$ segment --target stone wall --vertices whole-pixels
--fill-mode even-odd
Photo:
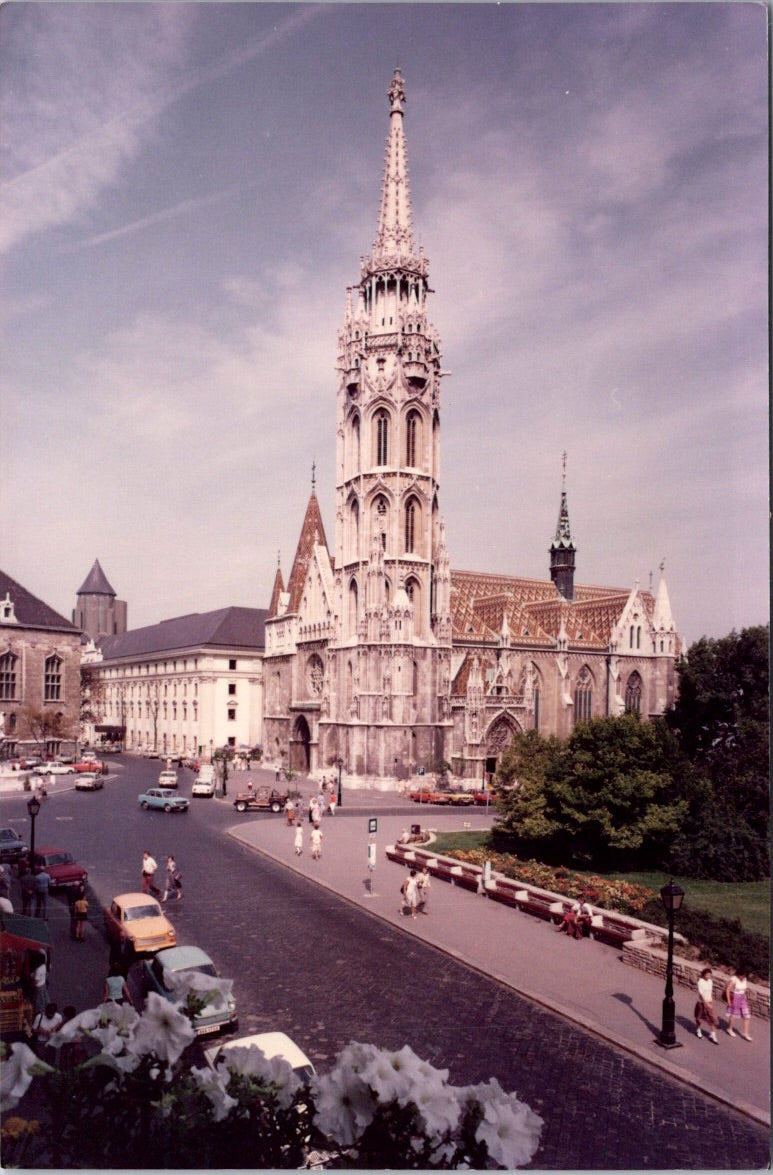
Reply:
[[[624,963],[655,975],[661,976],[665,982],[667,959],[667,952],[651,942],[638,940],[624,943],[622,949]],[[688,988],[695,992],[700,972],[708,965],[704,962],[688,960],[675,955],[673,962],[673,978],[676,985]],[[770,1021],[770,991],[768,986],[748,982],[747,995],[752,1015]],[[712,967],[714,999],[722,1004],[725,987],[730,977],[728,973],[719,971]]]

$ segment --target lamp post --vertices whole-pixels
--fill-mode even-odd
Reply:
[[[342,770],[344,763],[343,759],[339,757],[336,762],[338,772],[337,795],[337,805],[340,809],[342,805]]]
[[[34,865],[35,841],[35,821],[40,811],[41,803],[34,795],[27,801],[27,806],[31,822],[30,851],[29,859],[30,863],[30,869],[32,872]]]
[[[668,1048],[681,1047],[675,1037],[675,1010],[673,980],[674,915],[680,908],[685,895],[681,887],[672,880],[660,890],[661,899],[668,916],[668,941],[665,996],[662,1007],[662,1025],[658,1043],[661,1047]]]

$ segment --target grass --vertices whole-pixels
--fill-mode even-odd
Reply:
[[[769,940],[771,906],[769,881],[730,883],[679,878],[686,895],[685,903],[695,910],[705,911],[719,918],[738,919],[745,930],[762,935]],[[486,831],[440,833],[432,846],[440,853],[453,849],[487,848],[488,835]],[[657,892],[670,879],[668,874],[657,872],[629,873],[606,873],[596,872],[598,876],[641,884]]]

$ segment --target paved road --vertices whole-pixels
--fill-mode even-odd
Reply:
[[[281,817],[236,817],[230,802],[197,800],[186,817],[138,812],[134,800],[159,767],[126,759],[102,793],[53,795],[38,821],[38,839],[67,844],[89,868],[95,899],[136,886],[141,851],[148,846],[160,862],[169,850],[176,854],[185,877],[185,898],[171,910],[181,942],[197,942],[210,951],[224,974],[234,976],[242,1032],[280,1026],[296,1038],[321,1068],[352,1037],[396,1048],[407,1042],[434,1064],[449,1068],[455,1083],[496,1077],[544,1116],[546,1126],[534,1167],[545,1169],[750,1169],[767,1165],[767,1132],[743,1116],[719,1106],[692,1089],[661,1074],[475,970],[451,959],[405,926],[392,925],[223,834],[234,826],[242,838],[251,827],[278,835]],[[83,945],[69,942],[63,905],[53,902],[51,923],[57,942],[57,961],[52,983],[54,998],[84,1008],[99,999],[107,952],[98,924]],[[23,799],[2,799],[0,812],[24,823]],[[385,819],[395,807],[380,797],[380,816]],[[346,827],[344,811],[334,818]]]

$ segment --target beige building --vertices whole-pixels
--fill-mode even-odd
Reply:
[[[0,571],[0,758],[7,759],[32,755],[74,754],[78,737],[80,704],[80,632],[68,621],[6,574]]]
[[[287,586],[278,568],[266,625],[265,749],[268,757],[300,770],[329,771],[340,762],[347,774],[386,789],[420,769],[436,770],[449,763],[460,776],[480,780],[519,731],[530,729],[566,736],[578,720],[635,709],[647,717],[662,713],[675,697],[675,664],[680,648],[662,572],[657,591],[575,585],[575,546],[571,537],[564,472],[557,529],[549,549],[549,579],[536,580],[451,569],[440,505],[441,391],[443,373],[440,338],[428,319],[429,261],[414,243],[403,120],[406,92],[398,69],[389,88],[389,129],[376,237],[370,255],[361,258],[359,282],[348,291],[337,362],[335,523],[332,548],[328,544],[314,482]]]
[[[94,678],[93,702],[99,716],[95,724],[95,735],[102,741],[121,742],[127,750],[209,758],[217,748],[247,749],[261,744],[263,716],[263,657],[265,609],[229,607],[211,612],[188,615],[101,639],[96,656],[89,655],[89,673]]]

